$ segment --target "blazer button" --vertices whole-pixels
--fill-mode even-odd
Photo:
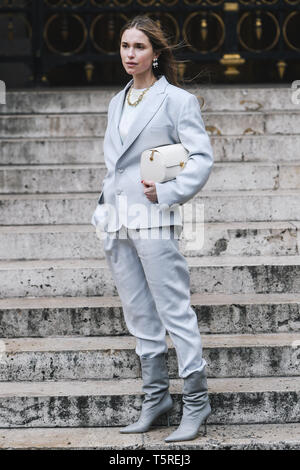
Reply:
[[[121,168],[118,169],[119,173],[123,173],[124,170]]]

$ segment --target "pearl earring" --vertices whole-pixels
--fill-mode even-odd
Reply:
[[[153,67],[156,68],[158,67],[158,62],[156,57],[153,61]]]

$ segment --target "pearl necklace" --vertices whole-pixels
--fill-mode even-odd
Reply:
[[[130,98],[132,87],[133,89],[133,83],[131,86],[127,95],[127,101],[130,106],[137,106],[140,102],[142,99],[144,95],[153,85],[156,81],[156,79],[155,79],[152,84],[141,93],[137,100],[133,103],[130,102]]]

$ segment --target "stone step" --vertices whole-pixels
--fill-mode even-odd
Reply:
[[[224,136],[231,135],[263,135],[263,136],[276,134],[285,135],[299,134],[300,122],[300,115],[299,111],[291,111],[245,112],[236,112],[228,111],[220,113],[215,111],[211,112],[207,111],[202,113],[204,123],[209,135],[220,135]]]
[[[124,86],[101,86],[101,88],[90,88],[56,90],[52,89],[7,91],[6,96],[6,105],[1,105],[0,114],[12,113],[16,114],[29,113],[58,113],[62,110],[66,113],[106,112],[111,98],[121,90]],[[228,86],[211,84],[207,85],[202,84],[194,86],[187,85],[183,87],[197,96],[204,98],[203,110],[216,111],[246,111],[251,110],[255,111],[270,110],[299,110],[299,105],[295,101],[295,90],[285,84],[267,85],[260,86],[248,84],[244,86],[232,84]],[[201,106],[203,100],[199,97]]]
[[[86,259],[72,260],[46,260],[0,261],[0,298],[34,296],[90,296],[117,295],[117,291],[110,271],[105,260]],[[225,293],[229,294],[248,293],[297,293],[300,289],[300,255],[292,256],[270,257],[266,256],[240,257],[218,257],[186,258],[189,268],[191,293]]]
[[[143,398],[141,379],[116,379],[110,380],[65,381],[53,382],[2,382],[0,393],[0,428],[20,427],[29,428],[65,427],[124,426],[138,419]],[[212,378],[208,380],[208,389],[212,410],[208,424],[270,424],[299,423],[300,415],[300,376],[296,377],[224,378]],[[181,411],[183,379],[170,379],[170,392],[174,400],[174,406],[170,413],[170,424],[176,426],[181,420]],[[166,424],[166,416],[160,416],[154,424]]]
[[[32,137],[36,138],[51,137],[96,137],[94,136],[103,137],[104,135],[107,123],[107,117],[106,113],[96,113],[82,114],[37,114],[33,115],[29,114],[17,115],[0,115],[0,138],[15,137]],[[262,112],[234,111],[212,112],[208,111],[202,113],[204,123],[208,131],[213,135],[274,135],[272,134],[290,135],[299,133],[300,121],[300,112],[299,111],[268,111]]]
[[[71,138],[51,139],[47,138],[43,139],[16,138],[0,139],[1,159],[1,163],[7,165],[14,164],[18,164],[22,165],[27,164],[33,165],[40,164],[93,164],[104,163],[103,152],[103,137],[87,138]]]
[[[286,189],[275,190],[229,191],[210,191],[202,190],[193,198],[181,207],[184,222],[195,222],[194,214],[204,208],[204,222],[236,222],[259,221],[300,221],[300,190]],[[0,203],[1,207],[0,218],[0,225],[24,225],[41,224],[90,224],[92,215],[96,208],[101,188],[99,183],[99,191],[95,193],[24,194],[20,195],[11,194],[7,195],[0,194]]]
[[[260,222],[204,223],[204,246],[190,246],[189,240],[191,236],[186,225],[179,240],[179,247],[184,256],[246,256],[261,255],[268,256],[297,255],[300,251],[300,222],[295,221],[291,222],[285,221],[281,222]],[[90,225],[34,225],[4,226],[0,227],[0,260],[45,259],[66,259],[87,258],[104,259],[105,255],[102,242],[98,239],[94,227]]]
[[[0,190],[2,194],[19,193],[52,193],[55,186],[55,193],[66,192],[80,192],[97,191],[102,183],[103,179],[107,172],[106,167],[102,164],[90,164],[86,165],[40,165],[36,166],[28,165],[4,165],[0,166]],[[268,170],[271,171],[276,171],[276,165]],[[294,170],[297,171],[297,163]]]
[[[134,434],[120,434],[120,427],[105,427],[53,428],[32,428],[0,429],[0,450],[69,450],[104,450],[108,451],[117,450],[128,450],[132,451],[153,450],[205,450],[300,450],[300,423],[274,424],[213,425],[208,421],[206,436],[202,436],[203,426],[201,426],[198,437],[191,441],[167,443],[163,440],[177,427],[153,426],[148,433]],[[161,459],[157,457],[157,464]],[[128,458],[122,454],[122,458]],[[112,454],[111,457],[118,458]],[[121,457],[119,454],[119,462]]]
[[[107,121],[107,117],[105,113],[85,114],[50,114],[32,115],[28,114],[15,116],[13,115],[4,115],[0,116],[0,138],[25,137],[41,138],[44,137],[81,137],[85,136],[96,137],[94,136],[103,137],[105,132]]]
[[[12,298],[0,299],[0,338],[72,336],[117,336],[130,335],[124,320],[122,305],[119,296],[83,297],[36,297]],[[191,295],[191,305],[196,313],[201,334],[240,334],[285,333],[300,333],[300,293],[242,294],[203,293]]]
[[[300,156],[300,135],[290,135],[255,136],[221,136],[217,137],[211,135],[210,138],[213,149],[214,157],[215,162],[221,161],[225,162],[234,161],[243,161],[241,162],[252,161],[266,163],[266,162],[279,163],[299,160]]]
[[[14,193],[52,193],[55,181],[55,193],[97,191],[107,172],[106,167],[102,164],[87,164],[83,165],[41,165],[37,166],[27,165],[6,165],[0,166],[0,191],[5,194]],[[296,189],[300,189],[300,162],[293,162],[270,163],[254,162],[235,162],[215,163],[210,177],[204,189],[214,191],[233,190]]]
[[[77,138],[72,138],[50,139],[8,138],[0,140],[1,164],[7,165],[16,164],[67,164],[96,164],[104,162],[103,151],[103,138],[89,138],[85,137]],[[269,136],[267,135],[223,136],[225,137],[211,135],[210,138],[213,149],[215,162],[222,161],[260,161],[263,163],[270,162],[272,163],[286,161],[287,162],[300,160],[300,135],[278,135]]]
[[[134,337],[130,336],[108,337],[68,337],[1,339],[0,370],[0,382],[15,381],[42,381],[115,379],[140,378],[141,374],[139,358],[135,351],[136,342]],[[300,332],[294,333],[261,334],[251,335],[202,335],[203,356],[207,363],[207,376],[218,378],[233,377],[298,376],[300,363],[299,355],[300,349]],[[178,378],[178,369],[176,351],[169,335],[167,335],[168,353],[168,369],[170,378]]]

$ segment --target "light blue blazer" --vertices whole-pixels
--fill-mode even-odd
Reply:
[[[198,100],[195,95],[168,82],[165,75],[161,76],[147,92],[147,98],[140,102],[137,115],[123,143],[120,136],[118,127],[121,117],[124,99],[133,79],[128,82],[126,86],[111,99],[108,109],[108,121],[103,144],[104,157],[107,171],[103,181],[102,191],[98,200],[97,213],[105,210],[105,217],[102,221],[102,226],[105,231],[117,231],[123,224],[130,228],[140,228],[155,227],[167,225],[182,225],[182,214],[180,206],[188,201],[200,191],[207,181],[213,166],[213,153],[209,137],[205,129]],[[150,202],[144,193],[144,186],[141,182],[140,167],[141,152],[149,148],[176,143],[182,143],[189,153],[187,163],[181,172],[175,179],[162,183],[155,183],[159,203]],[[92,224],[97,225],[97,217],[92,220]]]

